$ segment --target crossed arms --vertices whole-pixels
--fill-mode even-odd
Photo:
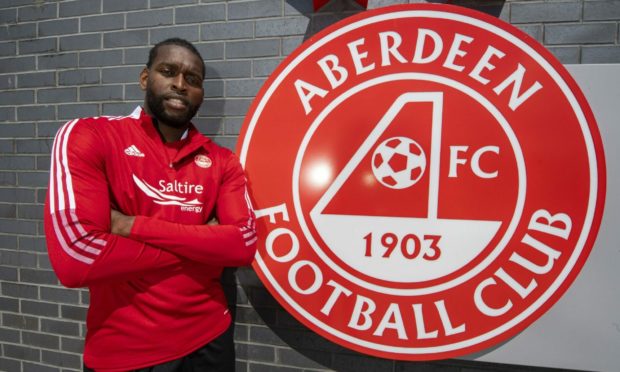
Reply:
[[[239,163],[231,156],[216,200],[218,225],[186,225],[144,216],[127,216],[111,210],[103,156],[96,149],[101,147],[101,141],[89,121],[77,120],[68,123],[60,129],[55,139],[52,151],[50,181],[45,209],[45,230],[50,260],[61,282],[67,287],[81,287],[107,280],[127,280],[146,272],[179,266],[188,260],[215,266],[242,266],[251,263],[256,249],[253,213],[247,202],[245,176]]]

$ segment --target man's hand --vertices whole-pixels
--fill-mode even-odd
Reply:
[[[111,209],[111,233],[125,237],[129,237],[135,218],[134,216],[129,216],[125,215],[117,210]]]

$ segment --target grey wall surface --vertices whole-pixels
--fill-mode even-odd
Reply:
[[[207,63],[206,97],[197,121],[200,129],[221,144],[233,148],[245,114],[258,89],[280,61],[308,37],[334,22],[362,11],[354,1],[334,0],[318,12],[312,12],[312,0],[213,1],[201,0],[81,0],[75,1],[1,0],[0,9],[0,371],[79,371],[81,367],[85,315],[89,300],[87,291],[65,289],[59,285],[47,258],[42,226],[43,206],[46,191],[52,138],[61,124],[74,117],[126,114],[143,99],[136,81],[151,45],[169,36],[179,36],[196,43]],[[406,363],[369,357],[346,350],[319,337],[291,318],[270,296],[250,269],[240,269],[232,280],[237,289],[236,334],[239,371],[300,371],[304,370],[373,371],[473,371],[491,370],[518,371],[525,367],[488,363],[495,362],[520,364],[524,360],[488,357],[489,362],[456,360],[427,363]],[[620,63],[619,25],[620,1],[555,0],[551,1],[456,1],[451,3],[485,11],[517,26],[544,44],[564,63]],[[369,0],[369,9],[409,1]],[[532,357],[529,364],[546,365]],[[554,350],[554,344],[545,344],[546,350]],[[589,368],[570,364],[565,368]],[[605,279],[617,283],[617,276]]]

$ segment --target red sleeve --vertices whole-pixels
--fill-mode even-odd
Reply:
[[[243,170],[237,158],[231,153],[227,160],[224,176],[219,190],[215,207],[219,225],[187,225],[165,221],[150,217],[137,216],[132,227],[130,237],[137,240],[151,244],[192,260],[207,264],[223,266],[240,266],[249,265],[253,260],[256,249],[256,240],[254,216],[247,192],[246,178]]]
[[[52,150],[50,180],[45,208],[44,224],[50,261],[62,284],[69,287],[82,287],[101,280],[123,280],[144,272],[179,264],[182,259],[170,253],[137,241],[115,235],[110,233],[110,200],[105,172],[104,155],[99,137],[92,127],[92,122],[80,119],[65,124],[57,133]]]

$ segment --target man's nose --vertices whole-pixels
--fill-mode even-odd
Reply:
[[[175,75],[172,79],[173,88],[177,90],[182,90],[182,91],[186,89],[186,83],[184,77],[182,73],[178,73],[180,74]]]

